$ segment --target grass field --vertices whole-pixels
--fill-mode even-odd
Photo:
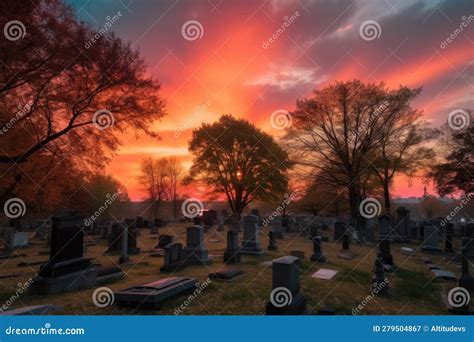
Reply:
[[[318,309],[325,307],[335,308],[337,313],[343,315],[351,315],[354,308],[363,302],[366,303],[358,314],[367,315],[373,314],[394,315],[448,314],[441,298],[441,292],[455,286],[455,282],[442,282],[432,281],[429,270],[421,260],[421,256],[428,256],[433,262],[456,274],[460,274],[460,267],[447,262],[441,255],[424,255],[417,244],[403,244],[417,249],[415,256],[407,256],[400,253],[401,244],[392,244],[392,253],[395,264],[400,268],[394,273],[385,275],[389,279],[390,292],[388,296],[369,298],[374,261],[377,250],[376,243],[368,243],[364,246],[352,244],[350,249],[358,256],[350,261],[337,258],[342,245],[331,241],[323,243],[323,250],[329,261],[325,264],[313,263],[309,261],[312,251],[312,243],[307,237],[299,236],[295,233],[286,234],[284,239],[278,241],[278,251],[267,251],[268,240],[265,232],[261,232],[261,246],[268,253],[263,257],[243,256],[240,264],[231,266],[245,271],[248,275],[232,283],[213,281],[180,313],[184,315],[263,315],[271,290],[272,268],[261,265],[262,261],[267,261],[289,254],[291,250],[305,250],[305,260],[301,264],[301,290],[307,301],[309,309],[316,313]],[[135,310],[111,306],[104,308],[95,307],[92,300],[93,288],[75,292],[46,296],[31,296],[23,293],[14,302],[11,308],[27,305],[48,304],[60,305],[64,308],[54,314],[91,315],[116,315],[149,314],[173,315],[176,308],[182,304],[187,297],[181,297],[171,300],[160,310],[151,311]],[[143,252],[139,255],[131,256],[131,264],[123,267],[126,277],[119,281],[105,285],[113,290],[117,290],[170,276],[169,274],[160,274],[159,270],[163,262],[163,258],[153,258],[148,255],[157,243],[157,235],[150,235],[148,230],[143,230],[139,238],[138,245]],[[27,281],[38,272],[39,266],[30,266],[18,267],[17,263],[47,260],[47,256],[37,254],[41,251],[47,251],[46,242],[30,238],[30,247],[18,251],[17,253],[27,253],[26,257],[13,258],[0,261],[0,275],[19,273],[19,277],[0,280],[0,303],[4,303],[16,293],[19,283]],[[226,244],[225,232],[213,231],[205,234],[205,245],[214,259],[213,265],[205,266],[190,266],[172,275],[197,278],[201,282],[205,281],[209,273],[225,268],[222,257]],[[86,256],[105,266],[113,265],[118,262],[118,255],[103,254],[107,248],[107,241],[99,239],[99,245],[88,246]],[[174,241],[185,243],[187,223],[161,228],[160,233],[174,235]],[[339,273],[331,280],[320,280],[309,277],[320,268],[336,269]],[[332,239],[332,231],[323,231],[322,233]]]

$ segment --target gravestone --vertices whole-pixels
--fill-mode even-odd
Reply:
[[[297,267],[298,258],[291,256],[286,256],[273,260],[272,269],[272,291],[270,295],[270,300],[266,306],[266,315],[300,315],[306,313],[306,301],[304,297],[300,292],[300,272],[298,266]]]
[[[385,278],[384,269],[384,263],[382,259],[378,256],[375,261],[375,267],[374,273],[375,273],[372,279],[372,293],[384,295],[388,293],[388,283]]]
[[[382,260],[384,265],[387,265],[394,266],[393,257],[391,254],[390,245],[390,241],[388,238],[383,240],[379,241],[379,256]]]
[[[450,254],[454,253],[453,245],[452,238],[453,240],[454,230],[454,224],[449,222],[445,226],[445,232],[444,230],[445,238],[445,247],[444,252]]]
[[[193,220],[193,225],[197,225],[201,226],[203,224],[202,221],[202,217],[200,216],[195,216],[194,218],[193,216],[192,222]]]
[[[461,243],[461,253],[460,251],[461,259],[461,269],[462,267],[461,275],[459,279],[459,287],[465,288],[470,292],[474,292],[474,278],[470,275],[469,270],[469,260],[467,256],[467,252],[468,252],[473,240],[468,238],[462,238]]]
[[[283,231],[282,220],[281,216],[275,216],[271,223],[271,229],[274,233],[275,238],[280,239],[284,238],[283,237]]]
[[[216,280],[224,281],[227,282],[231,282],[241,278],[245,276],[246,274],[245,272],[240,270],[234,269],[227,269],[225,270],[211,273],[208,275],[209,279]]]
[[[169,244],[171,244],[173,241],[173,236],[169,235],[167,235],[163,234],[158,237],[158,243],[155,248],[163,248]]]
[[[321,237],[319,236],[315,236],[312,241],[313,241],[313,254],[310,259],[310,260],[314,262],[325,263],[327,260],[326,256],[323,254],[322,249]]]
[[[340,258],[348,260],[352,260],[355,256],[355,255],[350,249],[350,239],[349,234],[347,231],[342,237],[342,249],[338,255],[336,255]]]
[[[314,237],[319,236],[318,233],[318,226],[314,223],[310,225],[309,234],[309,239],[312,240],[313,240]]]
[[[339,222],[335,222],[334,241],[339,241],[343,236],[346,232],[346,227],[344,222],[338,221]]]
[[[284,231],[288,233],[292,231],[291,223],[292,221],[290,216],[288,215],[284,215],[281,220],[282,224],[282,231]]]
[[[180,269],[180,268],[184,267],[183,259],[182,254],[182,244],[178,243],[172,243],[164,247],[165,254],[164,257],[164,265],[160,268],[160,272],[164,273],[167,272],[173,272]]]
[[[273,231],[269,231],[268,233],[269,241],[268,250],[277,250],[277,248],[275,234]]]
[[[232,213],[230,216],[229,220],[230,226],[230,230],[236,231],[237,232],[241,232],[241,224],[240,217],[238,213]]]
[[[379,241],[382,240],[390,239],[390,233],[391,227],[390,229],[391,222],[391,218],[389,215],[383,214],[384,215],[379,216]]]
[[[143,217],[141,216],[137,216],[135,220],[135,228],[143,228]]]
[[[166,301],[184,295],[193,293],[196,289],[197,279],[193,278],[175,277],[170,277],[128,288],[114,293],[115,302],[118,306],[145,309],[160,309]]]
[[[135,255],[140,254],[140,248],[137,247],[137,228],[133,229],[129,228],[125,230],[124,227],[128,225],[124,222],[116,222],[112,227],[112,231],[109,235],[109,246],[106,253],[111,253],[122,252],[122,243],[124,239],[122,236],[125,231],[126,231],[128,235],[127,239],[128,253],[130,255]]]
[[[123,223],[122,228],[123,230],[121,236],[122,239],[121,244],[121,255],[119,259],[119,263],[122,264],[129,262],[128,249],[128,235],[129,237],[128,230],[128,226],[124,224]]]
[[[203,242],[204,232],[203,227],[199,226],[193,226],[188,228],[187,229],[187,243],[185,248],[183,248],[183,259],[186,264],[205,265],[212,263],[212,259],[208,256],[208,251],[205,247]]]
[[[396,209],[397,215],[395,234],[395,240],[401,242],[409,242],[409,210],[404,207],[400,207]]]
[[[266,255],[263,251],[260,246],[259,231],[257,224],[258,224],[258,218],[253,215],[247,215],[249,216],[244,216],[243,220],[244,228],[244,240],[242,244],[241,253],[250,255],[261,256]]]
[[[355,223],[357,234],[357,242],[360,243],[365,243],[366,227],[366,218],[360,215],[358,215],[356,219],[356,223]]]
[[[45,265],[41,266],[38,275],[34,278],[32,283],[29,288],[29,294],[38,295],[52,294],[93,287],[97,279],[97,270],[91,266],[91,260],[83,257],[83,236],[84,234],[82,226],[83,218],[77,215],[75,210],[67,209],[52,217],[52,229],[51,238],[50,259]]]
[[[438,230],[434,225],[430,224],[424,226],[424,239],[422,247],[422,251],[427,252],[441,252],[441,249],[439,247],[439,243],[440,235]]]
[[[236,231],[229,230],[227,233],[227,247],[223,257],[224,259],[224,263],[230,264],[234,264],[242,262],[241,261],[241,257],[239,248],[238,243],[238,232]]]

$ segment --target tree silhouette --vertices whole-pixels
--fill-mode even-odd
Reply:
[[[244,119],[236,119],[229,115],[224,115],[216,122],[212,124],[203,124],[200,128],[193,131],[193,135],[189,145],[189,150],[193,156],[193,163],[188,180],[202,181],[210,187],[210,192],[225,194],[232,211],[240,214],[247,205],[254,200],[278,200],[288,187],[288,180],[287,171],[292,165],[287,154],[274,140],[271,136],[265,133]]]

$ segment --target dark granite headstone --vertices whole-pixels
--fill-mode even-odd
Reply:
[[[300,292],[300,272],[298,266],[297,267],[298,258],[291,256],[287,256],[273,260],[272,269],[272,291],[270,295],[270,300],[266,306],[266,315],[297,315],[304,314],[306,310],[306,301],[304,297]]]
[[[29,293],[42,295],[47,294],[51,294],[93,287],[97,278],[97,270],[91,267],[91,260],[83,257],[83,218],[77,215],[75,210],[66,209],[51,218],[52,222],[52,227],[50,253],[50,258],[47,263],[40,267],[38,274],[29,288]]]
[[[245,272],[240,270],[234,269],[229,269],[212,273],[208,275],[210,279],[215,280],[219,280],[223,281],[230,282],[243,277],[245,276]]]
[[[328,260],[322,251],[322,247],[321,238],[320,236],[315,236],[312,241],[313,241],[313,254],[310,259],[310,260],[314,262],[324,263]]]
[[[395,231],[395,240],[401,242],[408,242],[409,240],[409,211],[407,208],[403,207],[398,207],[396,213],[397,211],[397,217]]]
[[[169,244],[173,243],[173,236],[169,235],[167,235],[163,234],[158,237],[158,243],[155,248],[163,248]]]
[[[187,294],[193,293],[196,288],[197,279],[180,277],[169,277],[152,282],[128,288],[114,293],[115,303],[119,306],[144,309],[160,309],[166,301],[172,298]]]
[[[160,268],[160,272],[173,272],[183,267],[184,267],[183,259],[182,254],[182,244],[178,243],[172,243],[164,247],[165,254],[164,257],[164,265]]]
[[[459,286],[464,288],[471,292],[474,292],[474,278],[470,275],[469,270],[469,260],[467,254],[473,242],[473,240],[469,238],[462,238],[461,243],[461,249],[460,253],[461,257],[461,269],[462,267],[461,275],[459,279]]]
[[[374,273],[375,273],[372,279],[372,293],[377,294],[383,295],[388,293],[388,283],[385,278],[384,271],[384,263],[381,257],[379,256],[378,255],[375,261],[375,267]]]
[[[223,257],[224,259],[224,263],[231,264],[233,264],[240,263],[241,259],[240,250],[239,251],[238,240],[238,232],[236,231],[229,230],[227,233],[227,247]]]
[[[258,217],[251,215],[247,215],[249,216],[244,216],[243,223],[244,221],[244,239],[242,244],[241,253],[244,254],[248,254],[252,255],[261,256],[265,254],[262,250],[260,246],[259,232],[258,225]]]
[[[275,232],[271,231],[268,232],[269,241],[268,250],[277,250],[276,240],[275,236]]]
[[[187,228],[187,244],[185,248],[183,248],[183,259],[186,264],[205,265],[212,263],[212,259],[208,256],[208,251],[205,247],[203,242],[204,232],[203,227],[195,225]]]

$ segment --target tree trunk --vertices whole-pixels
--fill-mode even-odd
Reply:
[[[384,200],[385,211],[388,213],[390,213],[391,205],[390,200],[389,183],[387,182],[383,182]]]
[[[349,197],[351,216],[351,218],[356,219],[359,213],[358,206],[359,202],[358,198],[359,198],[358,194],[358,190],[356,186],[354,185],[349,185],[348,187]]]

